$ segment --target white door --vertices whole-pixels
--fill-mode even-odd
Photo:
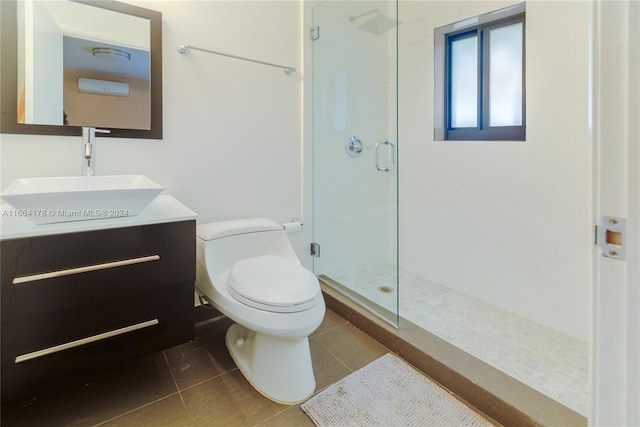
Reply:
[[[600,220],[599,232],[601,239],[611,245],[598,249],[594,255],[593,321],[592,370],[592,410],[589,424],[597,426],[640,426],[640,103],[640,2],[633,0],[619,1],[596,1],[594,7],[593,108],[593,126],[596,151],[595,174],[595,202],[596,218]]]

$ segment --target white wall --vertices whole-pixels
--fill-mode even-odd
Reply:
[[[288,76],[279,69],[199,52],[183,55],[177,52],[177,46],[182,43],[301,68],[301,4],[296,1],[132,1],[129,3],[163,12],[164,140],[97,138],[97,170],[99,174],[143,174],[164,186],[165,192],[174,196],[199,214],[199,222],[241,217],[266,216],[285,223],[295,216],[301,217],[301,92],[302,72]],[[3,190],[15,179],[22,177],[79,175],[81,171],[81,137],[41,136],[2,134],[0,150],[1,163],[0,186]]]
[[[526,91],[527,137],[525,142],[433,142],[433,29],[510,5],[516,2],[467,1],[463,2],[400,0],[399,26],[400,178],[400,267],[586,341],[589,335],[589,276],[593,229],[591,214],[591,148],[588,136],[589,36],[591,2],[528,1],[526,7]]]

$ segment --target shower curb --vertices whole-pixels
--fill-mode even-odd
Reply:
[[[509,426],[587,426],[587,418],[504,373],[401,317],[400,328],[396,328],[377,317],[345,295],[332,287],[321,276],[320,281],[327,307],[381,343],[474,408],[488,417],[502,425]]]

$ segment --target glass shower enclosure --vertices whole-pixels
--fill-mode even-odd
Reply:
[[[313,158],[314,272],[326,282],[394,325],[399,323],[398,236],[398,151],[397,90],[397,2],[379,1],[328,1],[315,6],[312,13],[313,89]]]

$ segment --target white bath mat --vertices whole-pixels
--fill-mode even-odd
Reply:
[[[404,427],[415,426],[423,427],[428,426],[458,427],[463,426],[491,426],[493,425],[398,357],[389,353],[343,379],[309,399],[301,407],[318,427],[354,426],[400,426]]]

